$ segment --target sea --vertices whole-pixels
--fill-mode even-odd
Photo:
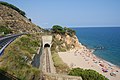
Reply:
[[[97,57],[101,58],[111,63],[120,67],[120,27],[86,27],[88,28],[84,27],[84,28],[82,27],[80,28],[73,28],[76,32],[76,34],[79,40],[79,42],[86,46],[86,47],[90,49],[94,49],[95,50],[94,53]]]

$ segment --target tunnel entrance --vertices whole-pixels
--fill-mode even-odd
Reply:
[[[43,46],[45,47],[50,47],[50,45],[48,43]]]

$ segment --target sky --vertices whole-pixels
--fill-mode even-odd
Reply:
[[[32,22],[41,27],[46,28],[50,28],[54,25],[60,25],[64,27],[120,27],[120,0],[1,0],[12,4],[16,6],[22,10],[26,12],[26,16],[29,18],[31,18]]]

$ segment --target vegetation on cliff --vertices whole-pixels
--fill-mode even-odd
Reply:
[[[24,11],[21,10],[15,6],[6,2],[0,1],[0,5],[1,4],[10,8],[11,8],[15,10],[23,16],[25,17],[25,15],[26,15]]]
[[[81,76],[83,80],[108,80],[106,77],[93,70],[89,69],[84,69],[86,70],[79,68],[73,68],[69,73],[69,75],[76,76]]]
[[[29,35],[24,35],[18,38],[8,46],[5,50],[3,55],[1,56],[0,61],[1,65],[0,66],[1,69],[13,75],[22,80],[38,80],[40,77],[40,70],[32,66],[31,63],[33,59],[32,59],[34,54],[38,53],[37,52],[37,50],[40,45],[39,46],[40,41],[39,38],[36,38],[40,36],[40,34],[27,34]]]
[[[63,29],[63,27],[58,25],[54,25],[51,30],[52,30],[52,33],[56,33],[64,35],[65,34],[67,34],[71,36],[71,37],[75,35],[75,31],[70,28],[64,27]]]
[[[7,34],[13,33],[12,32],[12,30],[4,26],[0,26],[0,33]]]
[[[63,27],[58,25],[54,25],[51,30],[53,37],[53,42],[52,47],[55,48],[56,51],[60,52],[67,51],[68,50],[76,47],[80,45],[78,44],[79,42],[75,34],[76,34],[75,31],[76,30],[72,30],[74,29],[64,27],[63,29]]]

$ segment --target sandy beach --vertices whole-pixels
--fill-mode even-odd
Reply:
[[[93,54],[93,50],[90,50],[88,49],[84,46],[81,47],[83,48],[78,48],[70,50],[71,51],[64,52],[60,52],[58,53],[61,58],[70,68],[74,68],[79,67],[85,69],[92,69],[98,72],[106,77],[110,80],[120,80],[120,68],[116,67],[118,66],[113,65],[110,63],[104,60],[97,57]]]

